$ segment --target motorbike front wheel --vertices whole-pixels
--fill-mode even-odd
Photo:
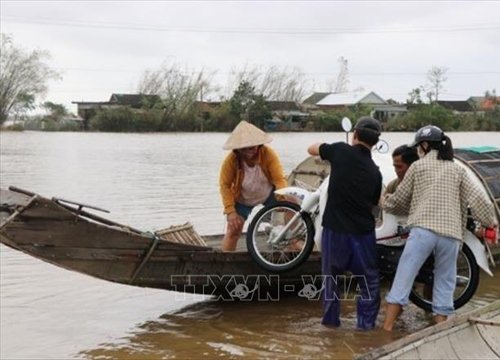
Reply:
[[[253,259],[263,268],[268,271],[277,273],[292,270],[304,262],[309,256],[314,246],[314,228],[312,220],[308,214],[300,212],[300,206],[291,202],[281,201],[271,206],[262,208],[254,217],[248,228],[246,241],[248,250]]]
[[[472,297],[476,291],[479,284],[479,268],[472,252],[466,244],[464,244],[459,252],[457,260],[457,267],[456,286],[454,294],[454,308],[457,309],[466,304]],[[432,312],[432,297],[433,275],[433,263],[425,264],[418,275],[413,288],[410,294],[410,300],[416,305],[426,311]]]

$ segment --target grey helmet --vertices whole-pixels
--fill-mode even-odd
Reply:
[[[414,147],[421,143],[425,141],[430,142],[440,142],[445,140],[444,132],[438,127],[433,125],[428,125],[419,129],[416,134],[413,143],[408,146]]]
[[[364,116],[359,119],[354,127],[355,131],[357,129],[361,130],[361,129],[370,131],[371,132],[375,132],[377,136],[380,136],[382,128],[379,121],[373,118],[368,116]]]

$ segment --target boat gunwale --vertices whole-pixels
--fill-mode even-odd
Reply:
[[[423,329],[415,333],[410,334],[402,338],[365,353],[354,356],[353,360],[372,360],[384,357],[397,358],[407,352],[417,348],[427,342],[438,339],[450,334],[471,326],[477,326],[469,321],[475,317],[487,316],[491,317],[500,315],[500,299],[494,302],[466,313],[460,314],[446,321]]]

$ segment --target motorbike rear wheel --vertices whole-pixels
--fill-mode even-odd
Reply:
[[[282,201],[271,206],[267,206],[261,209],[253,218],[248,228],[246,241],[248,250],[253,259],[264,269],[273,272],[278,273],[291,270],[303,263],[309,256],[314,246],[314,226],[310,216],[306,213],[301,213],[298,205],[290,202]]]
[[[479,268],[472,252],[466,244],[464,244],[459,252],[457,260],[457,277],[456,286],[454,294],[454,308],[458,309],[467,303],[475,293],[479,284]],[[429,269],[424,269],[425,265],[418,275],[413,288],[410,294],[410,300],[416,305],[426,311],[432,312],[432,294],[433,276],[432,272],[433,268],[432,263]]]

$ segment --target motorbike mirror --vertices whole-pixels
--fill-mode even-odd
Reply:
[[[383,154],[387,153],[389,150],[389,146],[387,142],[383,140],[379,140],[375,146],[375,150],[380,153]]]
[[[342,120],[341,124],[344,131],[346,132],[350,132],[352,128],[352,124],[350,119],[348,117],[344,117]]]

